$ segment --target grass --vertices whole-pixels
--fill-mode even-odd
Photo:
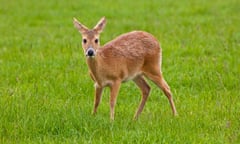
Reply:
[[[0,31],[1,35],[0,44],[0,143],[240,143],[240,50],[240,29],[239,8],[240,2],[236,0],[223,1],[219,0],[209,1],[160,1],[105,1],[84,2],[74,1],[32,1],[26,0],[12,1],[2,0],[0,7]],[[102,44],[122,33],[137,29],[147,31],[155,35],[161,43],[163,50],[163,73],[173,92],[176,106],[179,113],[179,117],[172,117],[171,109],[166,98],[158,88],[151,82],[152,91],[147,103],[138,121],[131,121],[140,100],[140,92],[132,82],[123,84],[117,100],[115,121],[111,123],[109,119],[109,90],[105,90],[98,113],[95,117],[91,115],[93,103],[93,83],[90,79],[82,50],[80,44],[81,38],[72,23],[72,17],[77,17],[81,22],[90,27],[94,26],[102,16],[106,16],[108,22],[101,39]]]

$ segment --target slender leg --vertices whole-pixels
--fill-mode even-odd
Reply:
[[[149,85],[147,83],[142,76],[139,76],[137,77],[133,80],[136,84],[141,90],[142,94],[142,98],[138,108],[134,116],[135,121],[136,120],[142,111],[149,95],[150,89],[151,89]]]
[[[172,96],[170,89],[170,88],[167,83],[164,79],[161,73],[160,73],[156,75],[154,75],[150,73],[146,73],[146,76],[151,80],[160,88],[161,88],[164,93],[167,97],[171,106],[173,113],[174,117],[175,115],[176,117],[177,113],[174,102]]]
[[[102,93],[103,88],[96,85],[95,88],[95,95],[94,104],[94,108],[92,113],[93,115],[96,114],[97,110],[98,107],[101,99]]]
[[[120,88],[121,82],[122,81],[115,81],[110,87],[110,118],[113,122],[114,118],[114,109],[116,102],[118,93]]]

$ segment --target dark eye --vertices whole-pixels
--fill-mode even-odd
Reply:
[[[87,40],[85,39],[83,39],[83,43],[86,44],[87,42]]]
[[[98,43],[98,39],[95,39],[95,43],[97,44]]]

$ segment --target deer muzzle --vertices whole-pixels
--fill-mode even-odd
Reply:
[[[87,57],[91,57],[95,56],[95,52],[96,53],[94,49],[94,48],[91,47],[87,49],[85,54],[86,54]]]

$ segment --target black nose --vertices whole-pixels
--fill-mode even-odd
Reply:
[[[93,50],[89,50],[87,54],[89,55],[87,56],[93,56],[94,52]]]
[[[94,49],[93,48],[89,48],[86,53],[87,56],[94,56]]]

